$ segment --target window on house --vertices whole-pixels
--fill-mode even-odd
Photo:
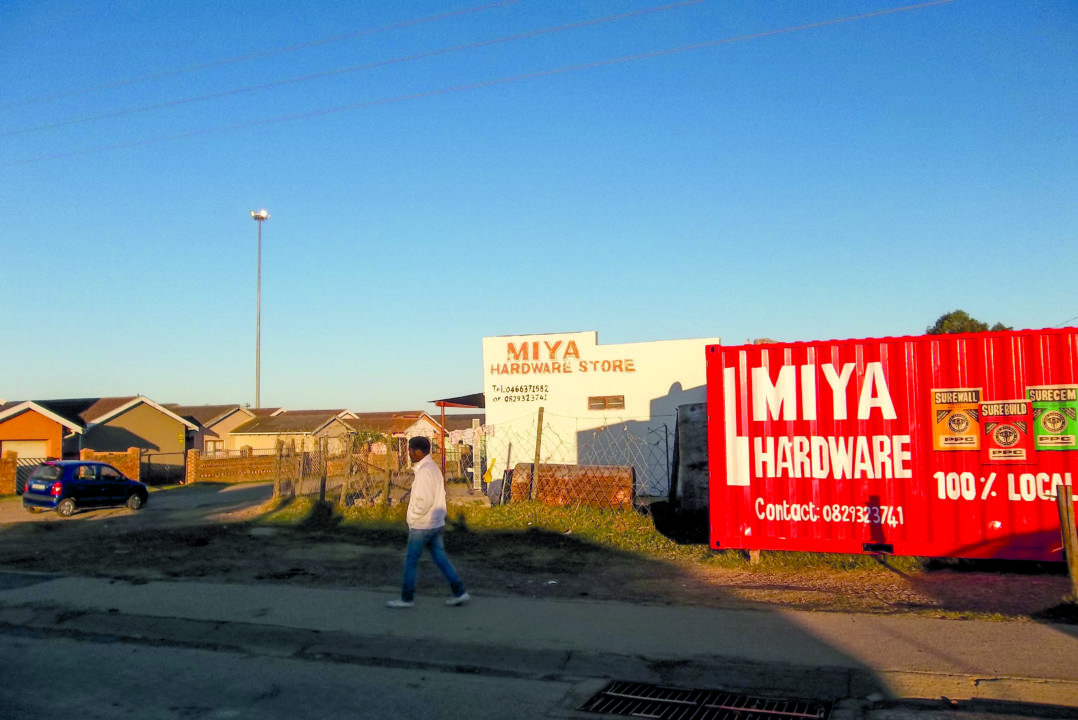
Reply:
[[[206,439],[204,444],[206,453],[214,453],[224,451],[224,440],[210,440]]]
[[[590,396],[588,399],[588,410],[604,410],[625,409],[625,403],[624,395],[612,395],[610,396]]]

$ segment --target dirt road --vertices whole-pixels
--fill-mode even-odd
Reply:
[[[0,527],[12,524],[49,522],[74,523],[81,522],[122,521],[124,525],[151,526],[197,524],[208,521],[224,521],[234,514],[260,506],[272,499],[273,483],[256,483],[235,485],[201,484],[151,492],[149,500],[140,511],[132,512],[123,507],[113,508],[96,508],[79,512],[71,518],[62,518],[53,512],[31,513],[24,509],[18,497],[0,497]]]

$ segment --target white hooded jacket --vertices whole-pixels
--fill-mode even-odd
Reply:
[[[412,485],[406,518],[408,527],[413,530],[438,528],[444,526],[447,511],[444,478],[429,454],[413,466],[415,477]]]

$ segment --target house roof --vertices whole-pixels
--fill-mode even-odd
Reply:
[[[352,413],[353,417],[344,419],[346,423],[355,430],[362,431],[378,432],[386,435],[401,435],[410,427],[418,421],[425,418],[437,427],[439,423],[422,410],[414,410],[412,411],[378,412],[366,412]]]
[[[471,428],[473,419],[479,420],[480,425],[484,424],[485,418],[485,413],[463,413],[459,414],[449,414],[445,415],[444,424],[446,432],[461,430],[466,430]]]
[[[327,411],[308,411],[288,412],[275,415],[255,417],[231,430],[232,435],[249,434],[314,434],[338,418],[335,410]]]
[[[271,408],[251,408],[247,408],[254,416],[258,417],[273,416],[285,412],[284,408],[279,407]]]
[[[124,397],[41,400],[33,402],[52,413],[84,428],[88,425],[103,423],[139,404],[146,404],[169,416],[193,430],[198,429],[196,425],[144,396],[128,396]]]
[[[287,414],[297,416],[303,415],[318,416],[332,415],[343,419],[353,416],[353,413],[345,409],[317,409],[313,410],[281,410],[280,415]]]
[[[34,401],[14,401],[0,404],[0,422],[32,410],[52,420],[76,433],[81,433],[85,427],[76,421],[58,414]]]
[[[35,402],[59,415],[84,426],[96,422],[98,418],[133,400],[138,396],[126,396],[128,397],[63,399],[41,400]]]
[[[166,409],[203,427],[209,427],[237,411],[244,413],[249,417],[254,417],[253,412],[239,404],[215,405],[197,405],[191,406],[175,404],[164,404]]]

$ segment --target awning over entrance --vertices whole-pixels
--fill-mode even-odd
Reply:
[[[460,408],[485,408],[485,394],[482,392],[467,395],[459,396],[432,401],[435,406],[441,408],[440,426],[441,428],[441,445],[442,449],[441,458],[441,470],[444,478],[445,470],[445,407]]]
[[[485,408],[485,393],[476,393],[432,401],[435,406],[445,408],[445,407],[464,408]]]

